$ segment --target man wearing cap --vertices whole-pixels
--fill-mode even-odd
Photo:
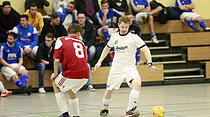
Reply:
[[[12,28],[19,24],[20,17],[19,13],[16,12],[11,6],[10,2],[8,1],[4,1],[2,4],[2,6],[0,6],[0,19],[1,17],[0,26],[0,43],[4,43],[7,42],[7,37],[10,31],[10,30],[14,29]]]

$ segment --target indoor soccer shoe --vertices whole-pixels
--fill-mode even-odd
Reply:
[[[130,110],[126,112],[125,117],[138,117],[140,114],[140,112],[134,110],[138,107],[136,106]]]
[[[1,92],[1,97],[6,97],[11,95],[12,93],[12,91],[4,90],[6,91]]]
[[[110,113],[109,112],[107,109],[103,109],[100,113],[101,116],[106,116]]]

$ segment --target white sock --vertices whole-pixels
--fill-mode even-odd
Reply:
[[[5,89],[3,84],[0,80],[0,92],[6,91],[5,90]]]
[[[140,92],[133,89],[132,89],[129,96],[129,101],[127,111],[131,110],[132,108],[136,106],[137,101],[139,97]]]
[[[103,98],[103,109],[109,110],[109,104],[110,104],[112,99],[110,98],[111,99],[107,99]]]
[[[67,105],[65,96],[63,92],[58,92],[60,93],[55,93],[55,95],[56,101],[60,111],[62,114],[66,112],[68,112],[68,106]]]
[[[77,98],[73,99],[71,99],[69,100],[71,109],[72,110],[71,113],[72,111],[71,115],[74,116],[80,116],[79,102],[79,99]]]

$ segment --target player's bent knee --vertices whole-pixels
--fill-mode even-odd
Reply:
[[[113,88],[112,90],[106,90],[105,96],[106,95],[107,96],[111,96],[113,92]]]
[[[141,80],[139,79],[134,79],[132,82],[133,87],[141,87]]]
[[[75,94],[71,89],[68,91],[70,99],[73,99],[77,98],[76,92]]]

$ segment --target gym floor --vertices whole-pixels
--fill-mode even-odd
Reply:
[[[152,108],[157,105],[164,107],[166,112],[165,117],[210,117],[210,84],[207,83],[203,84],[199,84],[177,85],[173,85],[151,86],[146,86],[142,87],[141,94],[138,103],[138,108],[140,111],[142,117],[152,117]],[[32,95],[28,96],[25,94],[16,94],[9,97],[4,98],[0,98],[0,117],[58,117],[60,114],[59,110],[57,106],[53,92],[47,92],[46,94],[32,93]],[[79,91],[78,95],[80,102],[81,117],[100,117],[99,113],[102,107],[102,100],[105,89],[96,89],[96,91],[92,92],[85,90]],[[128,98],[130,90],[129,88],[121,88],[120,90],[116,90],[113,94],[109,117],[123,117],[127,108]]]

